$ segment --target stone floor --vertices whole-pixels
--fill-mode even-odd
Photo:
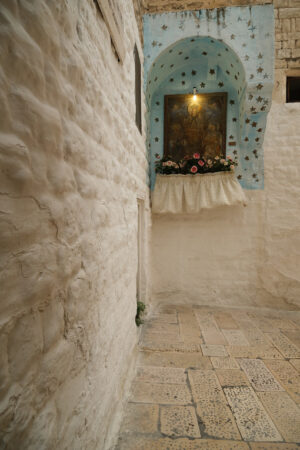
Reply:
[[[214,449],[218,450],[241,449],[299,449],[300,439],[300,324],[299,313],[286,313],[239,309],[178,306],[165,306],[144,324],[136,377],[133,383],[129,402],[126,408],[116,449],[120,450],[191,449]]]

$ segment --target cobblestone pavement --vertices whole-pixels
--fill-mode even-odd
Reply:
[[[181,306],[164,306],[144,324],[136,377],[132,384],[131,395],[124,415],[116,450],[193,449],[214,449],[218,450],[245,449],[261,450],[266,449],[300,449],[300,369],[300,322],[299,313],[270,312],[254,310]]]

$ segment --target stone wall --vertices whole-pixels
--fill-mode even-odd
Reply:
[[[222,8],[228,6],[252,6],[257,5],[268,4],[272,3],[272,0],[206,0],[180,0],[182,1],[174,0],[144,0],[144,7],[146,13],[153,13],[167,11],[197,10],[201,9],[205,9]],[[293,0],[289,0],[292,2]]]
[[[148,249],[146,245],[149,222],[149,216],[145,136],[140,134],[135,124],[134,77],[133,47],[136,41],[142,58],[142,52],[131,2],[123,2],[124,42],[127,54],[123,65],[119,63],[112,48],[110,35],[96,3],[91,0],[32,1],[3,0],[0,7],[1,111],[0,155],[1,161],[1,222],[0,393],[0,449],[101,449],[110,447],[116,409],[121,410],[126,383],[130,382],[137,334],[134,318],[136,311],[137,235],[137,198],[143,198],[145,203],[144,258],[142,264],[144,276]],[[143,294],[147,300],[147,280],[143,277]]]

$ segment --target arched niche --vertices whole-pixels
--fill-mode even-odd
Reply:
[[[267,115],[270,107],[273,82],[273,45],[272,25],[273,9],[262,7],[254,8],[227,8],[223,10],[214,10],[208,13],[199,12],[170,13],[146,16],[144,20],[145,56],[144,72],[145,76],[145,93],[147,106],[148,144],[151,166],[151,187],[153,188],[155,179],[154,168],[154,154],[163,154],[164,106],[164,95],[192,93],[194,85],[199,93],[228,92],[227,119],[227,136],[226,149],[227,155],[238,156],[239,164],[237,171],[237,176],[242,186],[247,189],[263,189],[263,140]],[[255,33],[259,34],[261,40],[257,41]]]

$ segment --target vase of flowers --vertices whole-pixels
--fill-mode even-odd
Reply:
[[[155,173],[166,175],[177,174],[181,174],[185,175],[190,174],[194,175],[217,172],[234,171],[235,166],[237,166],[237,159],[232,159],[230,156],[226,157],[220,155],[210,158],[201,157],[200,153],[195,153],[191,156],[187,156],[181,160],[175,161],[169,156],[165,156],[161,158],[159,154],[156,154],[155,169]]]

